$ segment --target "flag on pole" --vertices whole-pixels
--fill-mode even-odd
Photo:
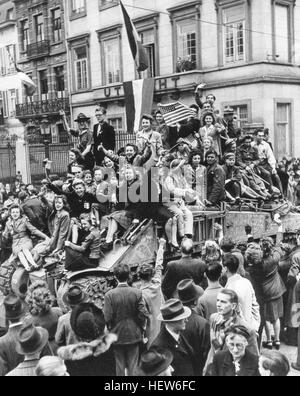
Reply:
[[[142,44],[141,38],[138,33],[124,6],[121,0],[120,3],[123,15],[129,43],[133,57],[137,67],[137,72],[143,72],[149,68],[149,61],[147,53],[145,49]]]
[[[154,87],[155,82],[153,78],[149,78],[151,79],[147,79],[124,82],[124,89],[126,109],[127,129],[129,133],[137,132],[140,130],[140,126],[141,118],[143,114],[151,114],[153,105],[153,101]]]
[[[191,117],[195,116],[195,112],[191,109],[185,105],[180,102],[177,102],[165,105],[160,104],[159,107],[162,113],[164,119],[167,126],[170,126],[182,121],[186,120]]]
[[[36,89],[36,85],[35,84],[32,80],[31,78],[18,68],[16,64],[15,63],[16,72],[17,70],[17,75],[23,85],[25,89],[26,93],[27,96],[31,96],[35,93]]]

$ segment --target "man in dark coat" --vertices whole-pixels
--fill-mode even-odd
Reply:
[[[101,143],[105,150],[110,150],[114,151],[116,146],[116,134],[114,129],[111,125],[107,123],[106,118],[106,114],[107,112],[105,108],[101,107],[96,109],[96,117],[99,123],[94,126],[93,136],[94,148],[94,153],[95,161],[97,166],[101,166],[105,156],[103,152],[99,147]]]
[[[184,336],[183,333],[186,328],[186,323],[191,314],[191,310],[188,308],[183,306],[179,300],[171,299],[161,306],[161,315],[157,318],[163,322],[164,322],[160,333],[151,345],[150,350],[160,352],[167,350],[172,353],[173,357],[171,365],[174,370],[173,376],[195,376],[195,370],[196,366],[195,357],[195,352]]]
[[[147,323],[148,312],[142,295],[142,291],[131,287],[128,284],[130,276],[130,269],[128,265],[120,265],[113,271],[119,283],[117,288],[108,292],[105,296],[104,311],[105,319],[107,326],[110,331],[118,336],[118,340],[114,347],[114,351],[116,362],[116,368],[117,376],[125,376],[127,371],[127,376],[134,376],[138,367],[139,355],[139,348],[144,339],[144,333],[146,329]]]
[[[4,303],[6,319],[10,322],[9,327],[7,334],[0,338],[0,357],[3,362],[3,366],[2,370],[4,375],[13,370],[24,360],[24,356],[20,355],[16,350],[17,338],[18,334],[21,329],[23,325],[23,318],[25,315],[25,307],[21,300],[15,295],[11,294],[5,298]]]
[[[207,163],[207,206],[215,206],[221,203],[221,201],[225,200],[225,182],[226,176],[224,171],[222,167],[218,163],[218,158],[217,153],[213,150],[209,150],[206,154],[205,158]]]
[[[203,376],[203,371],[207,358],[210,347],[210,325],[208,321],[199,315],[196,311],[196,307],[199,299],[204,293],[203,289],[195,284],[191,279],[187,279],[180,282],[177,287],[179,297],[184,306],[188,307],[191,311],[191,315],[188,319],[183,335],[191,346],[195,352],[195,376]]]
[[[173,297],[177,297],[176,289],[179,282],[185,279],[193,279],[196,285],[203,285],[204,278],[204,274],[206,269],[205,263],[200,259],[192,259],[193,249],[193,241],[189,239],[185,239],[182,243],[181,249],[182,255],[182,259],[168,263],[166,271],[165,277],[162,284],[162,290],[167,299],[169,299]]]
[[[20,199],[22,209],[24,213],[28,218],[32,225],[38,229],[43,232],[47,232],[47,208],[45,204],[36,196],[31,196],[26,192],[21,192],[19,195],[19,201]]]

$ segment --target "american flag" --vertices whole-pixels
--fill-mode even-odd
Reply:
[[[163,105],[159,105],[159,107],[162,113],[164,119],[167,126],[170,126],[187,119],[191,117],[191,116],[195,116],[195,112],[191,109],[185,105],[180,102],[170,103],[172,104]]]

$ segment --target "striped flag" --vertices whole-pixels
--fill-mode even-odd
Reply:
[[[15,65],[15,66],[17,73],[18,78],[20,79],[25,89],[26,93],[27,96],[31,96],[35,93],[36,89],[36,85],[34,83],[31,78],[18,68],[16,64]]]
[[[165,105],[160,104],[159,107],[162,113],[164,119],[167,126],[170,126],[175,124],[181,121],[187,120],[189,118],[193,116],[195,116],[195,112],[191,109],[185,105],[180,102],[177,102]]]
[[[142,44],[141,38],[138,33],[125,8],[121,0],[120,3],[123,15],[128,38],[132,54],[137,67],[137,72],[143,72],[149,68],[149,59],[146,51]]]
[[[153,105],[153,101],[154,87],[155,82],[153,78],[140,80],[130,81],[124,83],[124,89],[126,109],[127,131],[130,133],[138,132],[140,130],[140,126],[141,118],[143,114],[151,114]]]

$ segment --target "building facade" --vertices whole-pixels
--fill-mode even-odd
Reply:
[[[179,100],[189,105],[194,102],[193,93],[195,88],[201,81],[207,84],[205,93],[213,92],[217,98],[217,106],[221,112],[228,104],[235,109],[241,127],[251,124],[263,125],[270,130],[278,158],[287,155],[300,155],[300,136],[296,133],[300,125],[300,68],[300,24],[300,0],[199,0],[195,1],[167,0],[162,1],[150,0],[145,3],[135,0],[126,0],[125,5],[139,32],[149,56],[150,67],[141,77],[155,77],[154,109],[159,104]],[[72,111],[74,118],[81,112],[93,116],[97,103],[107,106],[109,120],[120,133],[126,133],[126,126],[123,82],[138,78],[132,58],[120,9],[117,0],[64,0],[67,41],[70,60],[69,64]]]
[[[27,134],[43,139],[44,135],[52,143],[59,143],[63,133],[63,128],[59,112],[60,108],[69,113],[69,102],[67,68],[67,54],[65,42],[63,4],[62,0],[14,0],[16,10],[19,50],[19,67],[36,83],[37,89],[33,96],[27,96],[24,89],[22,93],[22,102],[16,106],[16,114],[25,126]]]
[[[15,11],[14,5],[12,1],[2,0],[0,3],[0,128],[2,125],[2,131],[4,134],[15,135],[20,135],[23,129],[21,124],[16,117],[16,105],[21,101],[22,89],[21,82],[16,77],[16,71],[14,63],[18,61],[19,54],[18,47],[18,38]]]
[[[25,138],[28,146],[30,169],[29,173],[33,180],[40,180],[43,176],[43,160],[47,157],[53,161],[53,173],[64,174],[68,161],[68,150],[71,144],[65,131],[59,112],[63,110],[68,114],[70,113],[68,83],[67,62],[67,51],[65,39],[64,9],[62,0],[14,0],[17,25],[19,56],[18,67],[31,78],[36,85],[36,92],[31,96],[27,96],[25,88],[23,88],[20,103],[16,105],[16,117],[22,122],[25,132]]]

